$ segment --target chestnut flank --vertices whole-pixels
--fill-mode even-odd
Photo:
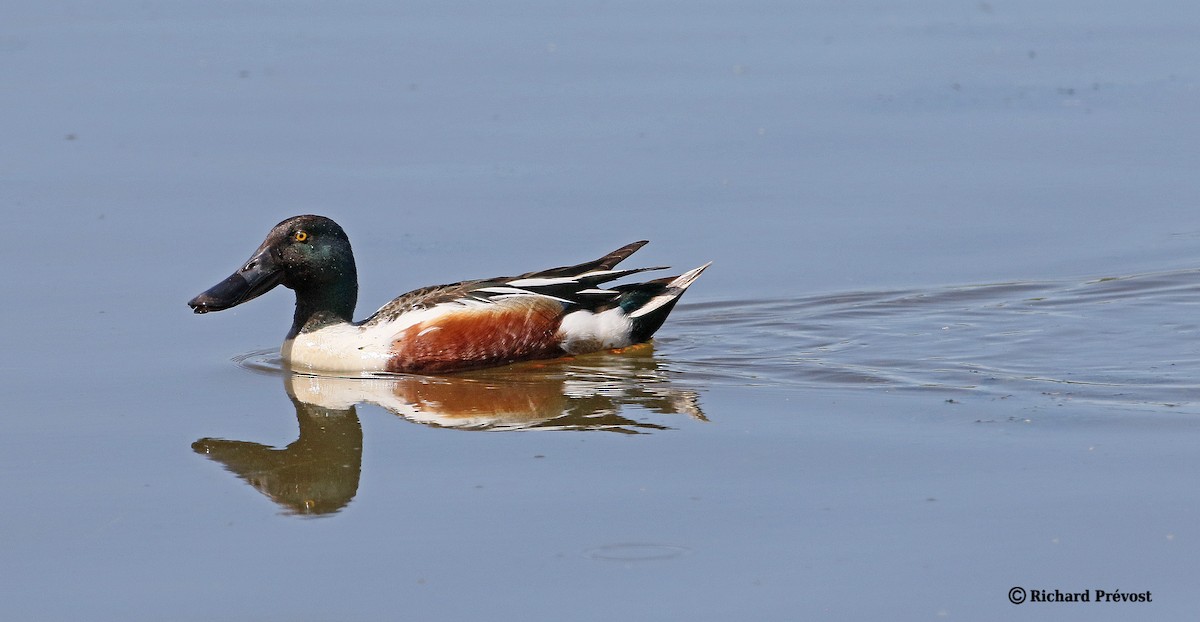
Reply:
[[[556,336],[563,308],[561,304],[550,299],[531,296],[514,298],[488,306],[464,308],[408,327],[392,343],[392,354],[387,365],[387,371],[406,373],[439,373],[504,364],[517,361],[560,356],[564,354]]]

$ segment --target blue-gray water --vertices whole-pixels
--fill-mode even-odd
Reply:
[[[826,3],[198,3],[73,2],[9,7],[0,23],[0,190],[5,218],[4,436],[0,439],[0,618],[49,620],[724,619],[1177,619],[1195,612],[1200,421],[1199,167],[1200,11],[1191,3],[990,2]],[[243,262],[274,222],[305,211],[331,215],[348,230],[360,265],[360,317],[414,286],[581,262],[634,239],[653,240],[631,262],[685,268],[714,260],[650,347],[444,378],[328,379],[290,376],[271,355],[289,324],[292,303],[283,290],[224,313],[194,317],[183,303]],[[1153,592],[1148,604],[1008,603],[1011,588]]]

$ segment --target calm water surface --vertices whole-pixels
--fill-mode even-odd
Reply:
[[[926,3],[467,3],[258,4],[69,2],[13,8],[0,25],[0,106],[6,111],[0,168],[7,233],[0,251],[8,279],[0,367],[6,407],[0,447],[0,618],[18,620],[538,620],[1185,619],[1200,603],[1194,563],[1200,555],[1200,319],[1200,150],[1199,14],[1193,3]],[[275,353],[292,313],[284,291],[221,314],[194,317],[183,303],[243,262],[274,222],[304,212],[326,213],[347,228],[359,260],[361,316],[415,286],[580,262],[636,238],[654,241],[631,261],[684,268],[715,260],[650,346],[445,377],[326,378],[284,372]],[[1152,591],[1152,604],[1010,604],[1009,589]]]

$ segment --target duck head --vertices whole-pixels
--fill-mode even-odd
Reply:
[[[297,310],[292,334],[338,321],[350,322],[358,295],[356,269],[348,237],[340,226],[329,218],[315,215],[303,215],[290,218],[276,225],[246,263],[229,277],[189,301],[188,305],[198,314],[228,309],[253,299],[280,285],[295,290]]]

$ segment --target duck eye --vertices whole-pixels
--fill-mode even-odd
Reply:
[[[293,239],[298,242],[304,242],[308,239],[309,235],[306,231],[298,231],[293,235]]]

